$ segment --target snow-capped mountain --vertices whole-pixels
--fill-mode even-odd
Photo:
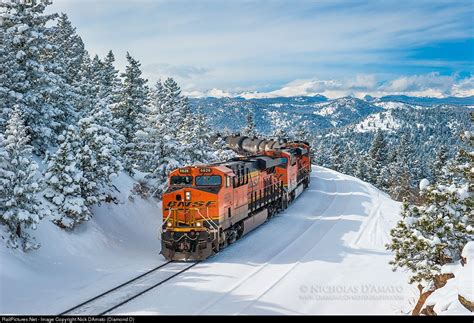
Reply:
[[[297,97],[284,97],[253,99],[246,99],[238,97],[232,98],[209,98],[189,99],[195,109],[199,108],[206,114],[212,126],[221,130],[226,129],[236,133],[244,127],[246,118],[249,113],[253,114],[258,132],[269,133],[272,127],[269,114],[280,114],[282,118],[295,120],[295,124],[307,122],[309,129],[315,132],[348,126],[365,125],[374,130],[379,128],[383,130],[392,129],[403,123],[409,123],[416,118],[418,124],[423,123],[423,119],[428,118],[439,113],[447,114],[452,122],[471,108],[467,105],[471,98],[448,98],[444,99],[424,98],[414,98],[399,96],[376,98],[367,96],[364,100],[351,97],[346,97],[330,100],[323,96]],[[415,118],[408,116],[415,110],[419,111]],[[385,110],[396,110],[389,113]]]
[[[277,113],[287,117],[290,116],[295,117],[299,122],[307,121],[311,129],[326,129],[344,126],[359,122],[369,115],[385,110],[383,108],[363,100],[355,98],[347,97],[331,100],[321,96],[314,97],[294,97],[288,98],[284,97],[246,100],[241,98],[214,98],[192,99],[190,100],[194,107],[202,109],[209,119],[212,125],[222,129],[227,128],[232,131],[238,131],[244,126],[247,114],[252,112],[255,116],[255,120],[258,130],[262,132],[267,132],[271,131],[271,122],[267,115],[273,113]]]

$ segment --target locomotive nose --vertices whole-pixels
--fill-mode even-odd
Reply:
[[[183,191],[181,193],[181,191],[175,194],[175,200],[179,202],[183,200],[183,197],[185,201],[191,201],[191,191],[189,190],[185,190]]]

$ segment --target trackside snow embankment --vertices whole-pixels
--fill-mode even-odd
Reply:
[[[157,201],[151,200],[146,201],[136,197],[133,202],[128,199],[134,180],[123,173],[113,181],[119,191],[113,193],[118,197],[118,204],[106,203],[94,208],[94,219],[78,227],[72,232],[67,232],[57,227],[46,218],[42,220],[37,230],[31,232],[41,244],[40,249],[25,253],[8,249],[2,243],[0,247],[0,314],[56,314],[104,291],[165,261],[159,255],[160,246],[157,237],[157,231],[161,222],[161,208]]]

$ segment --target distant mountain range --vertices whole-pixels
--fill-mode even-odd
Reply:
[[[247,99],[239,97],[233,97],[215,98],[211,97],[190,99],[193,107],[201,109],[208,117],[212,126],[216,129],[226,129],[234,132],[240,130],[244,127],[248,113],[253,113],[257,128],[260,132],[267,133],[271,131],[273,126],[272,116],[278,115],[280,119],[289,120],[295,127],[298,123],[306,121],[311,129],[316,130],[333,129],[358,124],[369,118],[383,118],[386,113],[376,115],[387,110],[402,109],[409,113],[415,109],[443,107],[451,109],[469,109],[469,106],[474,106],[474,97],[429,98],[402,96],[387,96],[380,98],[375,98],[367,96],[363,99],[345,97],[332,100],[320,95],[314,96],[283,97],[269,98]]]
[[[427,106],[443,104],[456,105],[461,105],[465,106],[470,105],[474,105],[474,96],[464,97],[448,97],[444,98],[424,97],[414,97],[403,95],[391,95],[378,98],[367,95],[362,100],[369,102],[398,102],[416,105]],[[332,100],[320,94],[313,96],[278,97],[272,98],[259,98],[247,99],[238,96],[231,99],[235,100],[250,101],[270,104],[274,103],[299,104],[306,104],[326,102]],[[211,97],[195,99],[195,100],[218,99]]]
[[[386,96],[379,99],[381,101],[385,102],[390,101],[394,101],[411,104],[420,105],[432,105],[439,104],[460,105],[474,105],[474,96],[464,97],[453,97],[441,98],[419,97],[411,97],[402,95],[400,96],[393,95],[391,96]]]

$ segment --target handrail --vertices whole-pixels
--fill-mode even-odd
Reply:
[[[195,208],[200,216],[205,219],[205,221],[209,223],[212,227],[213,229],[218,231],[218,228],[214,221],[213,221],[209,218],[208,214],[207,214],[207,216],[202,215],[202,213],[201,213],[199,208]],[[207,213],[208,213],[208,209],[207,207]]]
[[[169,212],[167,216],[163,222],[162,223],[162,224],[166,223],[170,217],[171,215],[171,210],[173,209],[169,208]],[[160,229],[160,233],[164,232],[163,231],[163,225],[162,225]]]

